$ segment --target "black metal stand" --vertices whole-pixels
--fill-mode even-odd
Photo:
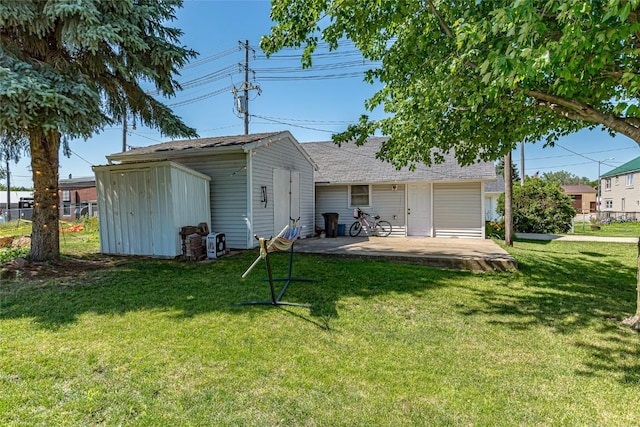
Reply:
[[[261,240],[261,248],[265,254],[265,260],[268,278],[264,280],[269,282],[271,297],[271,301],[250,301],[231,304],[236,306],[251,305],[297,306],[298,307],[312,308],[312,306],[303,304],[287,302],[281,300],[291,282],[297,281],[302,282],[311,282],[315,279],[295,278],[292,277],[293,254],[293,250],[295,242],[292,243],[289,249],[289,256],[288,277],[282,278],[273,278],[272,273],[271,265],[267,248],[267,240]],[[277,281],[284,281],[284,284],[277,296],[274,284]]]

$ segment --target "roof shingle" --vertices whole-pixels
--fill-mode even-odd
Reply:
[[[387,182],[473,180],[491,180],[496,178],[495,169],[492,162],[482,162],[467,166],[460,166],[451,153],[444,154],[445,162],[428,167],[423,164],[418,164],[413,172],[407,167],[398,170],[391,164],[375,157],[380,148],[382,143],[389,138],[383,137],[371,137],[363,146],[357,146],[352,143],[346,143],[339,146],[331,141],[302,143],[301,145],[318,166],[318,170],[315,176],[315,183],[380,183]]]

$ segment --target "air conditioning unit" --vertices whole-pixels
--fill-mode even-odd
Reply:
[[[224,255],[226,251],[226,238],[224,233],[211,233],[207,235],[207,257],[210,259],[215,259],[220,257]]]

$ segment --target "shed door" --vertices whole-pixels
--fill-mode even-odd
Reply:
[[[430,184],[426,183],[410,183],[408,186],[407,199],[408,197],[407,212],[407,235],[412,236],[430,236],[431,232],[431,203]]]
[[[116,253],[134,255],[153,255],[152,215],[151,210],[149,180],[149,170],[138,170],[134,171],[116,172],[111,173],[111,180],[114,191],[114,221],[116,248]]]
[[[279,233],[285,226],[290,224],[290,218],[296,219],[300,217],[300,177],[299,172],[280,169],[273,169],[274,215],[274,234]]]

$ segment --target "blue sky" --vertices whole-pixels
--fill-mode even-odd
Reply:
[[[183,8],[177,11],[178,20],[171,24],[184,30],[182,43],[200,54],[182,73],[178,80],[185,84],[186,89],[175,97],[166,101],[185,122],[196,129],[201,137],[243,134],[243,119],[237,113],[231,87],[242,87],[243,76],[239,66],[245,55],[238,47],[238,42],[247,40],[257,52],[250,54],[251,84],[260,87],[261,94],[251,90],[249,111],[252,115],[249,127],[251,133],[288,130],[301,142],[329,140],[332,132],[340,131],[364,113],[364,103],[378,88],[362,81],[362,71],[368,67],[351,43],[347,42],[334,54],[320,48],[312,70],[300,71],[299,50],[286,50],[267,60],[259,49],[260,37],[269,32],[271,22],[269,17],[270,3],[266,0],[251,1],[185,0]],[[632,140],[621,135],[612,138],[606,132],[585,130],[563,138],[555,148],[543,148],[541,144],[526,144],[525,149],[525,173],[529,175],[562,170],[593,179],[597,178],[599,160],[603,173],[640,155],[640,147]],[[73,153],[70,158],[60,155],[60,178],[92,176],[91,166],[106,164],[105,156],[122,151],[122,125],[105,129],[90,139],[72,141],[70,147]],[[139,126],[133,131],[130,122],[126,145],[134,147],[145,146],[167,141],[159,132]],[[17,164],[11,164],[12,185],[32,187],[28,156]],[[512,156],[520,168],[518,150]],[[383,117],[379,110],[370,115],[375,118]]]

